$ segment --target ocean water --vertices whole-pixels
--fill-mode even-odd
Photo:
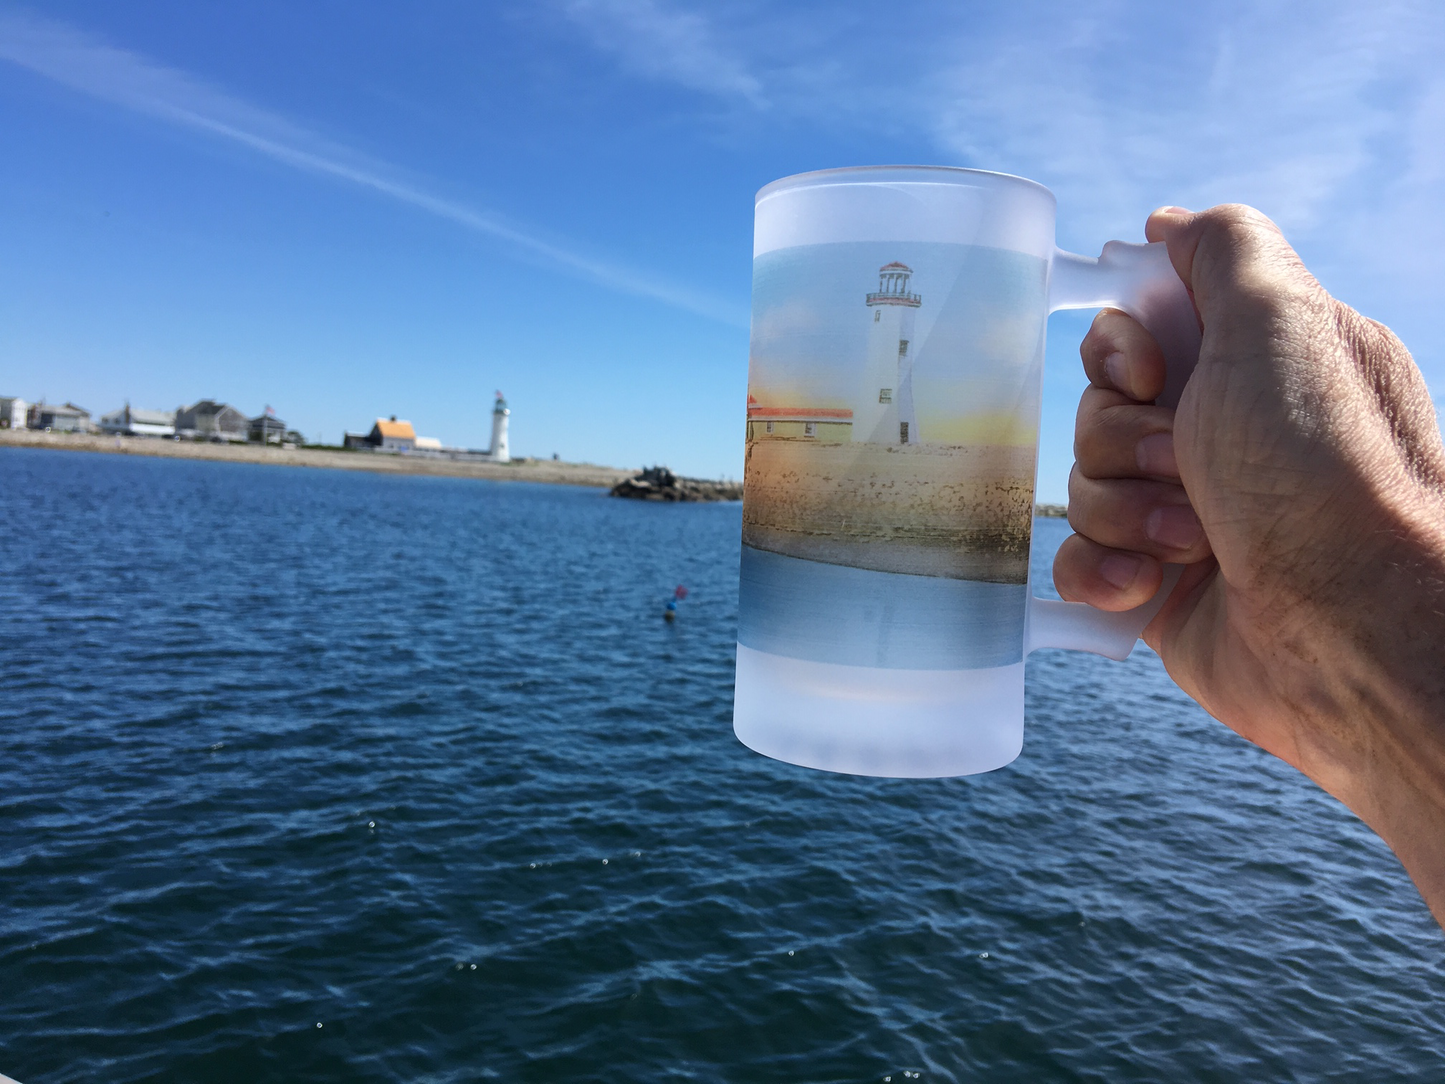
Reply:
[[[0,448],[0,1071],[28,1084],[91,1081],[1062,1081],[1445,1080],[1445,940],[1390,852],[1340,805],[1194,708],[1145,649],[1125,664],[1050,651],[1030,660],[1027,745],[1015,766],[982,777],[913,783],[833,776],[768,761],[737,745],[729,729],[740,519],[737,505],[652,506],[575,489]],[[1041,520],[1034,559],[1045,569],[1064,526]],[[672,626],[659,613],[676,583],[691,589]]]

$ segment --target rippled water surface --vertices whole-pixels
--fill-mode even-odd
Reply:
[[[1049,651],[1031,659],[1027,747],[1014,767],[973,779],[905,783],[832,776],[768,761],[737,745],[729,728],[740,510],[734,505],[657,507],[578,489],[0,449],[0,687],[0,1071],[24,1081],[1062,1081],[1445,1079],[1445,941],[1390,853],[1342,807],[1199,712],[1144,650],[1125,664]],[[1041,520],[1035,558],[1045,569],[1064,528]],[[675,583],[692,590],[672,627],[659,614]]]

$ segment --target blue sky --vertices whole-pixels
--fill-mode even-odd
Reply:
[[[328,440],[394,412],[448,443],[483,446],[493,388],[512,401],[514,452],[627,465],[658,461],[695,475],[741,473],[753,192],[777,176],[835,165],[905,162],[956,164],[1020,173],[1048,184],[1060,197],[1060,244],[1093,255],[1109,237],[1135,239],[1154,205],[1249,201],[1275,217],[1331,292],[1398,330],[1439,398],[1445,390],[1438,297],[1445,282],[1445,6],[1437,3],[801,3],[562,0],[511,7],[435,0],[390,4],[255,2],[244,4],[49,2],[0,12],[0,393],[74,400],[95,411],[222,398],[252,412],[269,403],[291,424]],[[1080,377],[1075,346],[1088,316],[1064,313],[1050,322],[1039,497],[1063,499]]]

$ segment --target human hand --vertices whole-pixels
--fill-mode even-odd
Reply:
[[[1439,917],[1445,916],[1445,580],[1445,456],[1428,391],[1408,352],[1389,331],[1328,296],[1273,225],[1259,213],[1236,205],[1194,214],[1170,208],[1151,215],[1146,234],[1167,244],[1174,267],[1193,295],[1204,331],[1199,362],[1176,412],[1150,404],[1163,388],[1164,361],[1150,334],[1125,314],[1106,310],[1096,320],[1080,349],[1090,384],[1080,404],[1068,518],[1076,531],[1055,558],[1055,580],[1062,596],[1113,611],[1139,606],[1158,590],[1164,562],[1188,566],[1145,636],[1182,689],[1238,733],[1297,767],[1351,807],[1393,846]]]

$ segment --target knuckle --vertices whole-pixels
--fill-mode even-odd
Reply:
[[[1114,516],[1109,511],[1117,502],[1111,498],[1106,488],[1107,482],[1090,479],[1081,472],[1076,465],[1069,489],[1068,521],[1071,527],[1080,535],[1097,541],[1109,533]]]
[[[1076,462],[1071,470],[1068,482],[1068,502],[1066,512],[1066,520],[1074,530],[1081,533],[1081,521],[1086,517],[1086,507],[1090,502],[1087,479],[1083,477]]]
[[[1224,204],[1200,213],[1197,220],[1199,250],[1222,255],[1226,253],[1237,259],[1268,253],[1273,254],[1282,246],[1287,247],[1282,232],[1272,220],[1253,207],[1243,204]]]
[[[1110,425],[1106,414],[1098,412],[1076,428],[1074,449],[1077,469],[1086,477],[1096,477],[1103,466],[1117,457],[1118,446],[1120,442],[1115,426]]]
[[[1139,469],[1137,447],[1143,437],[1153,433],[1170,431],[1169,419],[1159,417],[1159,408],[1109,402],[1100,405],[1086,412],[1082,409],[1075,429],[1074,450],[1076,465],[1082,474],[1092,479],[1144,477],[1146,473]]]
[[[1280,233],[1277,225],[1259,210],[1249,205],[1238,203],[1222,204],[1200,213],[1198,219],[1205,231],[1232,233],[1247,232],[1251,233],[1263,228],[1275,233]]]

